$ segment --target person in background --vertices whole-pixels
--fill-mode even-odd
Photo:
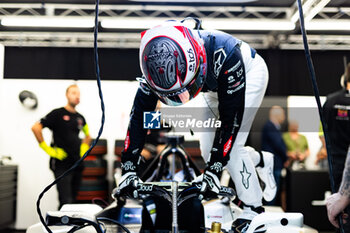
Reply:
[[[307,157],[308,157],[310,153],[308,145],[307,138],[303,135],[298,132],[299,126],[298,122],[293,120],[289,121],[288,128],[288,132],[284,133],[283,134],[283,139],[286,145],[287,149],[287,154],[289,158],[288,165],[288,166],[292,168],[292,169],[305,168],[305,161]]]
[[[327,152],[326,147],[325,140],[323,132],[323,130],[321,122],[320,121],[319,134],[319,138],[322,144],[321,147],[317,153],[316,158],[315,164],[319,166],[322,169],[328,169],[328,165]]]
[[[274,155],[274,170],[273,172],[277,187],[277,193],[275,199],[268,203],[271,205],[279,204],[276,199],[280,197],[281,179],[281,172],[284,167],[287,160],[287,151],[286,146],[283,140],[281,130],[281,125],[285,120],[285,113],[282,107],[278,106],[272,106],[269,112],[269,119],[263,127],[262,134],[262,150],[270,152]]]
[[[50,168],[53,172],[56,179],[58,177],[62,174],[84,155],[89,148],[89,146],[91,139],[88,126],[85,119],[81,114],[77,112],[76,107],[80,102],[80,91],[77,85],[73,84],[66,89],[67,104],[63,107],[54,109],[39,121],[32,126],[32,130],[40,146],[50,157]],[[57,187],[59,199],[59,209],[62,205],[76,202],[74,201],[81,182],[83,166],[81,165],[57,183]],[[49,146],[45,141],[41,130],[46,127],[52,131],[53,140]],[[85,138],[82,140],[78,137],[81,130],[85,133]]]
[[[348,63],[345,72],[343,76],[344,83],[343,84],[343,89],[328,95],[326,101],[323,106],[323,112],[324,118],[328,128],[330,145],[331,151],[327,152],[332,154],[332,163],[333,173],[332,175],[334,180],[335,190],[339,190],[343,175],[344,167],[349,145],[350,145],[350,77],[350,63]],[[344,211],[346,214],[346,223],[344,224],[344,228],[345,232],[350,232],[350,209],[346,207]]]

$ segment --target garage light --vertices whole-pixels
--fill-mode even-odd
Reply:
[[[38,16],[24,17],[20,17],[16,16],[18,17],[5,17],[1,19],[1,25],[12,27],[10,26],[17,27],[51,27],[74,28],[90,28],[94,27],[94,22],[93,18],[73,17],[66,17],[62,18],[58,17],[44,17]]]
[[[148,29],[155,26],[159,25],[164,22],[170,19],[168,18],[138,18],[129,17],[125,18],[104,19],[101,21],[101,25],[103,28],[124,29]],[[195,28],[195,24],[193,20],[188,20],[184,22],[185,25],[190,28]],[[182,19],[177,19],[180,21],[184,18],[180,18]]]
[[[208,29],[229,30],[251,30],[255,31],[260,30],[258,31],[265,30],[271,31],[278,30],[286,31],[290,30],[294,30],[295,26],[295,24],[287,20],[248,20],[250,19],[240,20],[225,19],[219,20],[221,19],[217,19],[213,20],[203,20],[203,21],[202,25],[204,29]]]
[[[314,19],[309,22],[306,22],[305,25],[306,30],[310,30],[327,31],[349,31],[350,29],[350,20],[339,20],[341,19],[333,20],[329,19],[325,20],[318,20]]]
[[[204,19],[202,22],[203,29],[233,30],[292,30],[295,28],[295,24],[289,21],[285,20],[270,20],[266,21],[262,20],[248,20],[216,19]],[[155,19],[149,18],[137,18],[127,17],[129,18],[111,19],[105,19],[101,21],[101,25],[103,28],[126,29],[147,29],[160,24],[169,19],[165,18],[159,18]],[[192,28],[195,26],[193,21],[185,21],[185,23],[189,23],[188,27]]]

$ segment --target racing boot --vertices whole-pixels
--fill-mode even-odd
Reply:
[[[260,157],[260,163],[257,165],[256,170],[259,177],[264,184],[265,186],[263,190],[263,198],[268,202],[272,201],[273,200],[275,196],[277,191],[277,187],[276,182],[274,178],[273,171],[274,161],[273,154],[269,152],[263,151],[259,151]]]
[[[244,233],[248,231],[250,224],[254,217],[258,215],[259,214],[264,212],[264,208],[262,207],[257,207],[255,208],[251,206],[244,206],[243,208],[243,212],[232,224],[231,231],[234,233]],[[261,226],[260,226],[253,232],[256,233],[265,232],[266,230],[265,226],[263,225]]]

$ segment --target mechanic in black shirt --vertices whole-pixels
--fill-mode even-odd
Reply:
[[[264,166],[263,156],[258,153],[252,153],[244,147],[253,119],[265,93],[268,80],[268,71],[264,60],[246,43],[228,34],[218,31],[192,30],[175,21],[170,21],[141,33],[140,58],[140,64],[143,75],[136,95],[131,113],[129,126],[122,155],[122,177],[119,186],[120,192],[133,193],[136,183],[141,181],[137,175],[141,152],[144,145],[147,130],[143,128],[143,116],[145,111],[154,111],[158,99],[167,105],[176,106],[182,105],[197,96],[204,98],[206,103],[203,107],[208,111],[204,113],[209,119],[213,114],[220,117],[221,125],[216,131],[203,133],[200,140],[201,152],[207,164],[202,180],[202,191],[204,196],[206,192],[219,192],[220,185],[219,176],[226,165],[235,185],[238,197],[244,203],[243,212],[233,224],[231,229],[235,232],[240,232],[248,227],[252,219],[263,211],[262,204],[262,194],[255,168],[259,164]],[[202,95],[197,95],[201,92],[206,92]],[[273,165],[265,163],[266,167]],[[254,155],[255,159],[249,156]],[[266,169],[265,174],[269,174]]]
[[[89,146],[91,139],[85,119],[81,114],[77,112],[75,108],[80,103],[80,92],[78,86],[74,84],[69,86],[66,90],[67,106],[53,110],[39,121],[32,126],[32,130],[40,146],[50,157],[50,167],[56,178],[58,177],[80,159],[89,148]],[[60,207],[64,204],[74,203],[81,181],[83,167],[80,166],[64,178],[57,184],[57,188],[59,197]],[[42,130],[44,127],[48,127],[52,132],[53,139],[50,146],[46,144],[43,137]],[[79,137],[80,130],[84,131],[85,137],[82,141]]]
[[[338,190],[340,186],[342,180],[344,167],[350,142],[350,74],[350,63],[349,63],[345,72],[342,79],[344,79],[344,88],[327,96],[327,99],[323,107],[323,112],[328,129],[331,147],[331,151],[333,159],[333,173],[335,188],[335,190]],[[343,212],[347,213],[346,222],[344,225],[345,232],[350,232],[350,209],[346,208]]]

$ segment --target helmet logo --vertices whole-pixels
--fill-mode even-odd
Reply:
[[[148,45],[145,47],[144,54],[144,59],[145,67],[151,79],[155,85],[164,89],[168,89],[175,85],[179,77],[183,81],[186,74],[186,60],[183,52],[179,45],[174,41],[168,38],[164,37],[159,37],[150,41]]]
[[[192,48],[190,48],[189,50],[188,48],[189,61],[190,65],[189,66],[189,70],[193,72],[194,72],[195,66],[195,62],[194,64],[195,60],[195,56]]]

